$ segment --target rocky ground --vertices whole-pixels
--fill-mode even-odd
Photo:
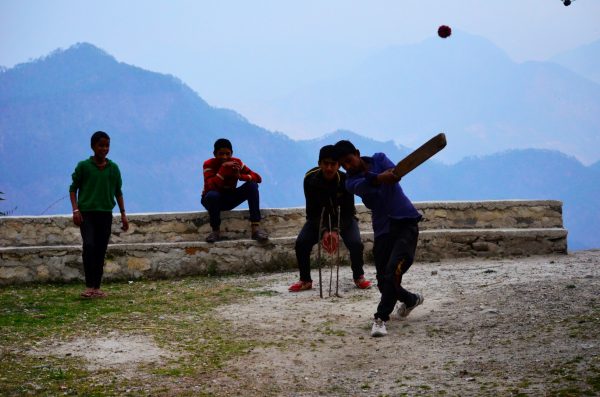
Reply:
[[[259,294],[247,302],[218,308],[224,327],[232,327],[237,338],[259,338],[270,347],[256,348],[226,363],[202,389],[216,395],[354,396],[447,395],[457,396],[474,395],[599,395],[600,390],[600,249],[563,255],[499,260],[456,260],[431,263],[415,263],[403,280],[407,289],[424,293],[425,302],[406,319],[393,318],[388,324],[388,337],[370,338],[371,318],[380,296],[376,288],[364,291],[353,286],[349,267],[340,269],[340,297],[328,297],[329,271],[325,271],[324,299],[319,298],[318,284],[314,290],[293,294],[287,292],[287,286],[297,280],[296,272],[239,277],[242,283],[254,278],[261,285]],[[131,367],[144,349],[127,349],[127,340],[117,341],[119,354],[109,355],[102,360],[122,360],[114,364]],[[88,343],[77,350],[75,345],[66,347],[74,354],[94,354]],[[173,386],[173,395],[178,390],[190,390],[187,379]],[[366,266],[367,277],[374,280],[374,267]],[[313,280],[318,280],[318,273],[313,270]],[[157,354],[177,354],[157,350]],[[140,355],[140,363],[149,358]],[[123,354],[129,355],[129,361],[123,359]],[[111,343],[105,337],[101,343]]]
[[[403,280],[407,289],[424,293],[425,302],[406,319],[393,319],[388,324],[388,337],[371,338],[369,334],[372,314],[378,301],[378,290],[360,291],[352,286],[348,268],[343,268],[340,276],[342,297],[320,299],[318,288],[297,294],[289,294],[285,287],[296,279],[295,272],[260,277],[265,289],[276,292],[241,305],[223,308],[221,314],[243,333],[262,335],[262,339],[283,343],[284,349],[276,347],[254,351],[224,369],[214,391],[233,394],[240,390],[302,396],[331,395],[448,395],[513,394],[544,395],[570,387],[583,393],[599,385],[600,363],[600,251],[585,251],[569,255],[493,261],[467,260],[414,264]],[[374,280],[374,268],[367,267],[367,276]],[[325,272],[327,282],[324,292],[328,295],[329,272]]]

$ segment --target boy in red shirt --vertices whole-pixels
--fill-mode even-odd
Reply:
[[[220,227],[221,221],[220,212],[231,210],[247,200],[249,206],[252,239],[262,242],[268,240],[268,234],[259,229],[261,217],[259,205],[259,196],[258,185],[262,180],[261,176],[250,169],[239,159],[232,156],[233,152],[231,142],[223,137],[214,142],[214,157],[205,161],[203,166],[204,184],[201,203],[208,211],[212,232],[207,236],[206,241],[211,243],[220,240]],[[237,187],[238,180],[244,182],[241,186]]]

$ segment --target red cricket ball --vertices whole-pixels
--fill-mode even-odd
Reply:
[[[446,38],[450,36],[451,34],[451,29],[449,26],[445,25],[441,25],[438,29],[438,35],[442,38]]]

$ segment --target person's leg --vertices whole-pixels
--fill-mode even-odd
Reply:
[[[418,296],[408,291],[401,286],[402,277],[413,263],[415,254],[418,237],[418,226],[417,222],[403,221],[393,221],[390,228],[390,236],[392,243],[392,248],[385,267],[384,276],[382,282],[384,287],[380,289],[382,294],[375,317],[387,322],[398,300],[404,303],[409,307],[413,307],[418,299]]]
[[[354,218],[351,223],[340,231],[340,235],[350,254],[351,267],[353,275],[353,279],[357,280],[364,276],[364,258],[363,256],[364,246],[362,242],[357,221]]]
[[[107,248],[111,233],[112,219],[112,213],[108,212],[98,212],[96,226],[97,229],[95,234],[96,240],[95,245],[96,249],[95,260],[95,270],[93,284],[94,289],[100,289],[101,281],[103,276],[103,272]]]
[[[94,265],[94,258],[95,228],[93,216],[88,212],[81,212],[82,219],[82,223],[80,226],[80,231],[82,238],[82,257],[85,282],[86,288],[90,290],[94,288],[94,283],[93,281],[94,277],[93,273]]]
[[[250,216],[250,221],[253,222],[260,221],[260,217],[258,193],[258,184],[252,181],[248,181],[235,189],[226,192],[220,201],[220,209],[223,211],[231,210],[235,208],[245,201],[248,201]]]
[[[385,278],[385,269],[393,246],[390,232],[375,238],[373,249],[373,253],[376,270],[377,286],[381,294],[381,299],[383,299],[384,293],[389,294],[390,293],[386,287]],[[374,315],[374,320],[372,325],[371,334],[372,337],[378,337],[385,336],[387,333],[385,322],[389,320],[389,316],[387,317],[381,315],[378,310]]]
[[[373,254],[376,270],[377,286],[381,294],[382,292],[383,294],[385,277],[385,272],[388,260],[390,256],[393,245],[393,241],[391,235],[388,233],[375,237],[373,249]]]
[[[220,230],[221,219],[220,217],[222,196],[220,192],[214,191],[209,191],[202,197],[201,204],[205,207],[209,214],[209,222],[211,227],[214,232]]]
[[[313,247],[318,241],[318,232],[319,234],[318,226],[313,222],[307,221],[301,230],[295,242],[295,252],[299,269],[300,276],[300,280],[306,282],[312,281],[310,273],[310,255]]]
[[[244,200],[247,200],[249,209],[249,216],[250,222],[255,224],[261,221],[260,204],[260,198],[258,184],[252,181],[248,181],[239,188],[243,195]]]
[[[265,232],[259,229],[261,219],[258,183],[251,181],[247,181],[233,192],[232,200],[229,204],[235,207],[242,203],[244,201],[248,201],[249,213],[249,219],[251,223],[251,235],[253,239],[260,241],[264,241],[268,240],[268,234]]]
[[[409,292],[401,286],[402,281],[402,277],[412,265],[414,261],[417,245],[419,232],[418,223],[411,221],[399,221],[397,222],[392,222],[392,227],[397,235],[390,259],[390,263],[397,263],[394,275],[394,285],[397,291],[397,297],[399,301],[405,303],[408,307],[413,306],[417,298],[415,294]]]
[[[82,256],[84,267],[85,282],[87,289],[86,293],[100,288],[101,281],[103,274],[105,256],[111,231],[112,215],[110,212],[82,212],[82,216],[83,222],[80,228],[83,241],[83,249]]]

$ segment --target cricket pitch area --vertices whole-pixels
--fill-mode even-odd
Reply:
[[[354,287],[349,266],[340,267],[340,297],[329,297],[329,267],[323,269],[323,299],[319,298],[318,273],[313,269],[313,290],[290,294],[286,288],[297,279],[297,271],[194,279],[107,283],[108,299],[82,303],[73,298],[67,301],[96,325],[73,330],[50,324],[52,334],[37,330],[25,338],[14,336],[21,331],[7,320],[18,307],[4,305],[0,347],[3,361],[14,363],[0,368],[0,390],[3,395],[52,395],[54,389],[66,395],[96,395],[333,396],[494,396],[498,395],[575,396],[600,395],[600,249],[561,255],[492,260],[454,260],[414,264],[404,277],[403,284],[409,290],[422,293],[426,300],[405,319],[392,318],[387,325],[387,337],[370,338],[371,319],[379,299],[378,289],[360,290]],[[11,367],[18,366],[29,372],[24,385],[16,386]],[[374,266],[366,265],[366,277],[375,282]],[[51,289],[72,288],[66,293],[75,295],[77,286],[58,286]],[[93,312],[100,304],[107,309],[95,318]],[[199,295],[219,286],[215,296]],[[41,321],[52,314],[40,309]],[[4,298],[13,293],[7,288],[0,291]],[[110,314],[119,307],[127,307],[116,315]]]

